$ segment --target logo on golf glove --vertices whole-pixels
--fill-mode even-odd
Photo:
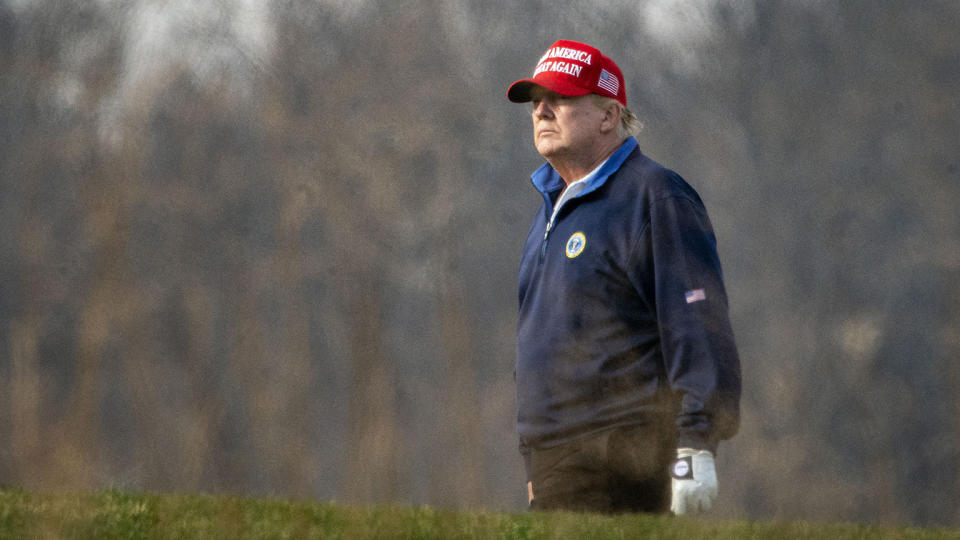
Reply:
[[[675,461],[671,469],[671,476],[675,479],[681,480],[688,479],[693,479],[693,475],[692,458],[688,456],[686,457],[680,458]]]

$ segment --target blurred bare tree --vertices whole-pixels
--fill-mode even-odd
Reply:
[[[647,125],[639,143],[647,154],[682,173],[704,196],[719,235],[745,377],[743,433],[720,450],[721,515],[959,524],[960,328],[960,164],[957,159],[960,7],[955,3],[730,1],[526,2],[521,9],[503,2],[283,0],[266,8],[252,2],[35,2],[0,3],[0,484],[45,489],[123,488],[174,491],[222,491],[369,502],[396,501],[458,507],[523,508],[525,494],[513,428],[513,345],[516,257],[539,199],[525,178],[540,163],[529,141],[527,110],[504,100],[506,84],[528,72],[540,51],[559,36],[594,43],[618,61],[628,77],[630,104]]]

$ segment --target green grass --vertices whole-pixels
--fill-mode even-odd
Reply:
[[[662,539],[799,539],[815,538],[844,539],[931,539],[960,538],[960,531],[797,522],[790,523],[705,520],[639,515],[616,516],[564,513],[505,513],[450,511],[424,507],[386,506],[354,507],[328,503],[221,496],[136,494],[114,491],[80,495],[40,494],[12,490],[0,492],[0,538],[85,538],[108,539],[171,538],[311,538],[356,539],[374,538],[431,539],[481,538],[502,539],[607,539],[643,538]]]

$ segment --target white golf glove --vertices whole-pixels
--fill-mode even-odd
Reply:
[[[717,479],[713,454],[706,450],[697,450],[690,448],[680,448],[677,452],[677,459],[674,463],[671,470],[672,482],[672,495],[671,510],[675,515],[694,514],[710,510],[717,495]]]

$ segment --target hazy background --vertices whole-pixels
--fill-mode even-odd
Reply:
[[[45,490],[125,489],[182,492],[214,492],[519,511],[525,508],[524,480],[514,432],[513,359],[517,258],[540,200],[527,177],[542,162],[532,146],[528,108],[505,100],[507,84],[530,73],[544,49],[559,37],[590,42],[614,58],[626,74],[628,101],[647,126],[639,138],[643,151],[683,175],[703,196],[719,237],[744,375],[742,431],[719,453],[720,517],[835,520],[960,525],[960,114],[960,2],[953,0],[528,1],[192,0],[0,1],[0,485]]]

